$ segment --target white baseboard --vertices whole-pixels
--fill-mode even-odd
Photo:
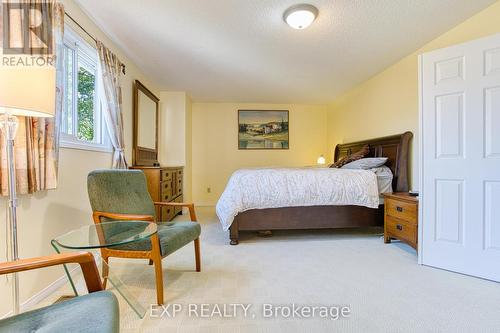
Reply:
[[[53,294],[66,284],[70,282],[65,274],[50,284],[39,292],[35,294],[25,301],[20,304],[20,313],[25,312],[33,309],[41,302]],[[1,317],[0,318],[1,319],[12,316],[13,312],[14,311],[10,311]],[[70,270],[70,274],[71,274],[80,267],[77,266]]]

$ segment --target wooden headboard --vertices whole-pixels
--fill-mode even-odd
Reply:
[[[393,190],[399,192],[404,192],[409,190],[409,174],[408,170],[409,164],[409,146],[411,139],[413,136],[412,132],[404,132],[406,133],[396,135],[342,144],[338,144],[335,149],[334,160],[335,162],[343,157],[359,150],[365,145],[369,145],[370,149],[369,157],[388,157],[388,160],[386,164],[391,170],[393,174]]]

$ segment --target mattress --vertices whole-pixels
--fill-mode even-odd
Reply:
[[[354,205],[372,208],[379,208],[379,191],[378,178],[375,171],[369,170],[359,170],[328,168],[262,168],[260,169],[246,169],[238,170],[232,174],[225,189],[216,206],[217,214],[224,230],[228,230],[236,215],[247,210],[254,209],[306,206],[331,205]],[[380,179],[387,175],[380,169]],[[386,185],[381,189],[386,190]]]

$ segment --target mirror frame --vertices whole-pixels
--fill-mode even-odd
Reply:
[[[133,155],[133,166],[158,166],[158,138],[159,116],[159,98],[157,97],[138,80],[135,80],[133,88]],[[139,131],[138,125],[139,119],[139,112],[140,112],[138,103],[139,101],[139,90],[153,101],[156,105],[155,144],[155,149],[137,146]]]

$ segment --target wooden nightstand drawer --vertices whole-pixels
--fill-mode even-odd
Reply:
[[[389,216],[387,216],[385,221],[386,225],[386,234],[393,237],[401,240],[405,240],[411,244],[416,246],[417,240],[417,232],[418,228],[417,224]]]
[[[390,243],[392,239],[398,239],[417,249],[418,239],[418,197],[411,196],[406,192],[401,192],[397,193],[384,193],[385,216],[384,233],[384,243]]]
[[[411,203],[398,200],[395,200],[391,198],[387,198],[385,202],[386,207],[385,209],[388,216],[396,217],[396,218],[411,222],[416,223],[418,214],[418,207],[416,203]]]

